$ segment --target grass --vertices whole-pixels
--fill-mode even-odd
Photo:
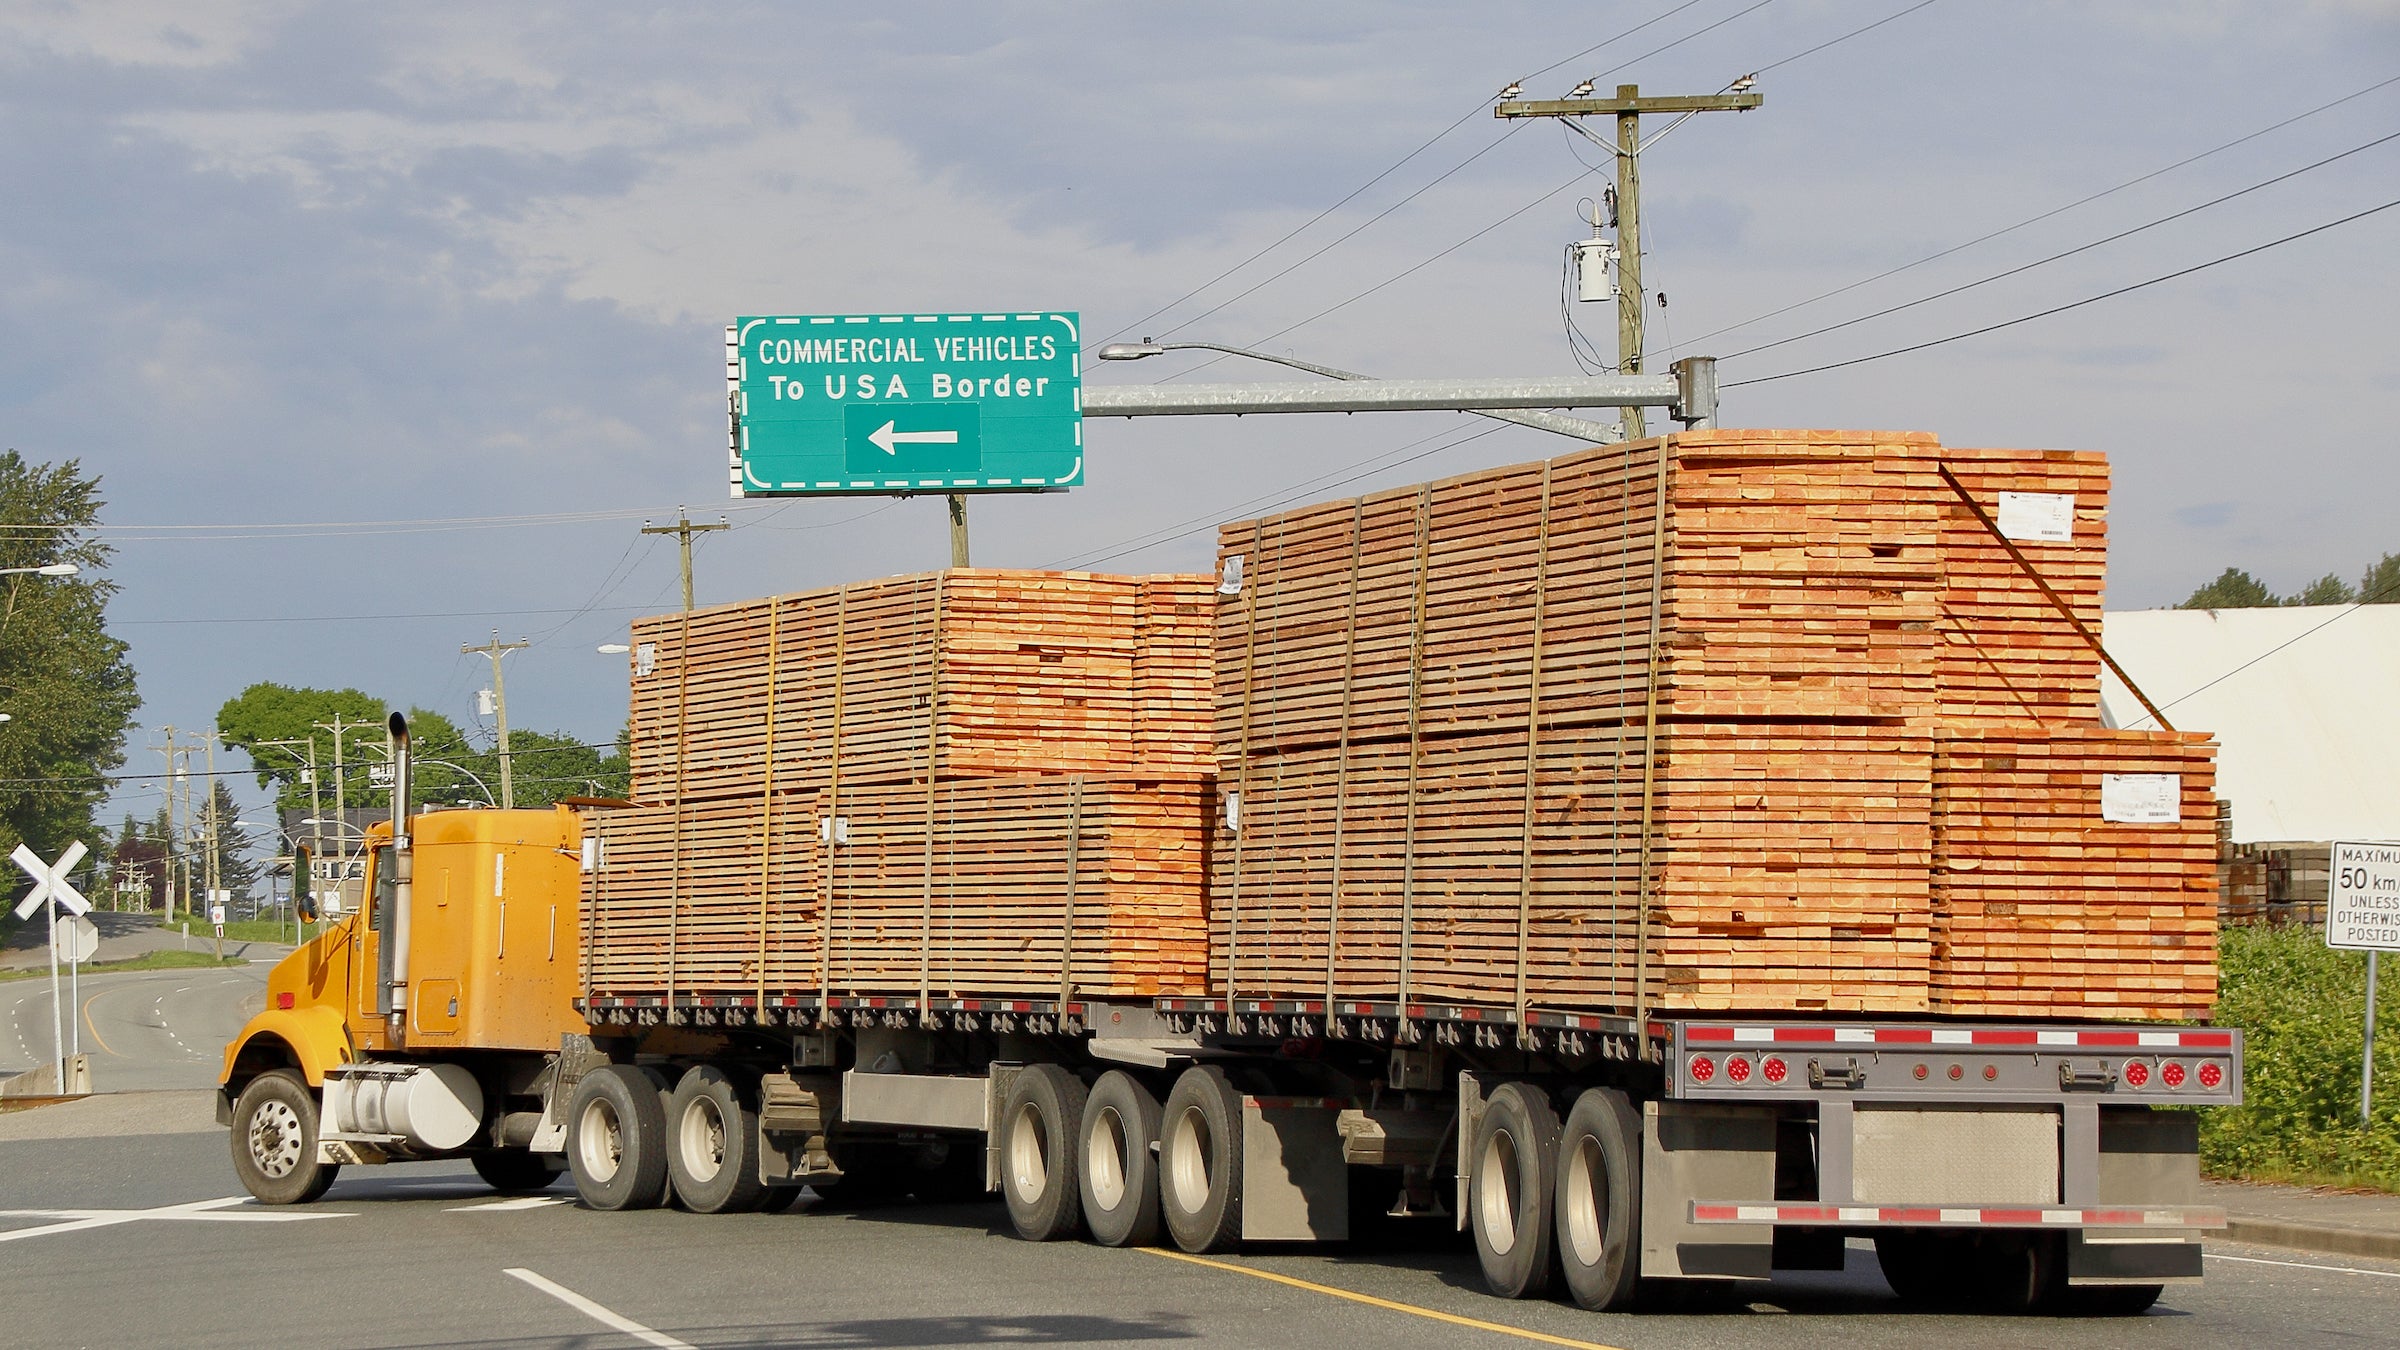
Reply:
[[[2388,979],[2378,995],[2374,1110],[2363,1124],[2359,1111],[2366,959],[2363,953],[2330,950],[2314,929],[2249,927],[2225,930],[2221,946],[2221,994],[2215,1022],[2245,1030],[2245,1105],[2202,1111],[2202,1165],[2212,1175],[2236,1179],[2400,1192],[2400,984]]]
[[[224,925],[226,941],[294,943],[293,929],[289,921],[261,920],[234,920]],[[202,920],[179,918],[165,931],[186,934],[195,942],[214,939],[212,926]],[[302,940],[314,934],[315,925],[303,925]]]
[[[235,966],[248,964],[247,959],[230,957],[220,960],[207,951],[166,949],[154,951],[126,960],[89,963],[82,967],[83,973],[95,975],[122,972],[167,969]],[[33,978],[47,978],[49,971],[46,963],[42,966],[20,970],[0,971],[0,981]]]

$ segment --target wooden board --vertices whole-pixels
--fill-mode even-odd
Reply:
[[[1941,554],[1943,576],[1936,662],[1940,720],[1946,725],[2040,722],[2087,726],[2098,722],[2101,661],[2021,565],[1953,493],[1942,512]],[[2106,457],[2095,452],[1946,449],[1943,460],[1986,514],[1998,522],[2004,514],[2003,494],[2015,493],[2071,498],[2071,536],[2064,542],[2012,537],[2017,550],[2094,636],[2101,631],[2110,479]]]
[[[1138,997],[1201,993],[1208,948],[1202,891],[1210,807],[1205,777],[1114,780],[1043,776],[874,785],[831,794],[798,791],[767,799],[715,799],[596,812],[591,829],[605,851],[605,865],[587,878],[592,994],[743,993],[896,996]]]

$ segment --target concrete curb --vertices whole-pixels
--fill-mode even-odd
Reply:
[[[2270,1218],[2230,1215],[2223,1236],[2232,1241],[2291,1248],[2329,1254],[2400,1260],[2400,1234],[2351,1228],[2294,1223]]]

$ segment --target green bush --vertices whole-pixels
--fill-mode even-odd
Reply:
[[[2214,1175],[2258,1180],[2364,1186],[2400,1191],[2400,959],[2385,964],[2379,989],[2374,1112],[2363,1128],[2359,1116],[2366,957],[2361,953],[2329,950],[2315,929],[2247,927],[2226,930],[2221,947],[2221,996],[2215,1021],[2246,1031],[2245,1105],[2202,1111],[2201,1143],[2204,1168]]]

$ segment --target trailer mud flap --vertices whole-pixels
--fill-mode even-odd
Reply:
[[[1643,1277],[1771,1278],[1775,1229],[1769,1224],[1694,1224],[1691,1201],[1733,1195],[1758,1197],[1758,1203],[1771,1203],[1775,1184],[1776,1118],[1772,1108],[1675,1101],[1652,1101],[1643,1105],[1641,1271]]]
[[[1242,1238],[1246,1241],[1339,1241],[1349,1237],[1349,1177],[1337,1121],[1352,1102],[1338,1099],[1244,1097],[1242,1103]]]

